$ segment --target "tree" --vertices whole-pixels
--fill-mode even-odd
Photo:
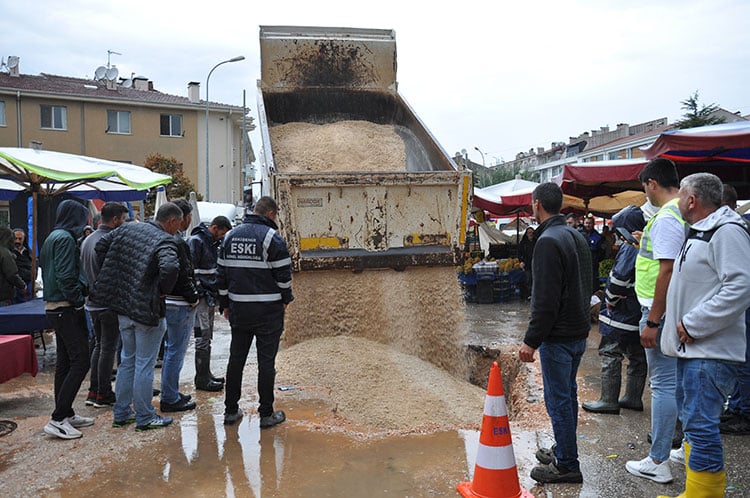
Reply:
[[[699,93],[697,89],[694,93],[685,100],[681,102],[681,108],[687,111],[683,116],[683,118],[674,124],[676,128],[681,129],[691,128],[709,125],[724,123],[725,119],[723,117],[711,116],[714,112],[718,110],[719,106],[713,103],[708,105],[703,104],[699,104]]]
[[[144,166],[151,171],[171,176],[172,180],[170,184],[166,185],[166,189],[167,199],[188,198],[190,193],[197,190],[190,179],[186,177],[183,171],[183,164],[179,162],[173,157],[168,158],[158,153],[147,156]],[[154,189],[148,196],[145,203],[145,213],[147,217],[153,216],[154,211],[155,197],[156,189]],[[198,200],[202,200],[202,195],[196,192],[196,196]]]

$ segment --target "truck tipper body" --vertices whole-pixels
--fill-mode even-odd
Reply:
[[[258,82],[258,109],[262,148],[262,192],[275,198],[281,207],[278,217],[281,232],[288,244],[295,271],[336,269],[403,268],[411,266],[442,266],[455,264],[462,254],[471,194],[471,172],[458,168],[397,90],[395,33],[391,30],[278,26],[260,26],[261,78]],[[271,127],[292,123],[334,123],[340,121],[364,121],[392,126],[405,143],[405,161],[400,171],[376,171],[353,164],[344,171],[285,171],[284,165],[277,163]]]

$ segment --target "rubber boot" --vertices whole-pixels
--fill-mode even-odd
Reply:
[[[211,372],[210,365],[211,350],[209,346],[208,353],[208,364],[209,362],[208,373],[209,377],[212,381],[223,384],[225,383],[225,378],[216,376]]]
[[[602,380],[601,399],[597,401],[582,403],[583,409],[590,412],[605,414],[619,414],[620,410],[620,406],[618,400],[621,384],[621,360],[614,358],[605,355],[602,359]]]
[[[223,384],[212,380],[209,376],[209,363],[210,353],[207,351],[197,350],[195,354],[195,364],[196,370],[195,383],[196,389],[201,390],[214,392],[223,390]]]
[[[726,479],[726,471],[724,470],[718,472],[696,471],[691,470],[689,463],[690,445],[686,440],[684,444],[686,463],[686,482],[685,491],[675,498],[723,498],[725,495]],[[664,495],[657,498],[669,498]]]
[[[625,397],[619,399],[618,403],[621,408],[637,411],[643,411],[644,408],[642,398],[646,380],[646,376],[634,376],[628,375],[626,381]]]

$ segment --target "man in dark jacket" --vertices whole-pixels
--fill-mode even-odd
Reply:
[[[161,398],[160,407],[163,412],[175,412],[191,410],[196,407],[196,403],[187,395],[182,395],[179,391],[179,379],[195,317],[195,309],[198,303],[198,295],[194,281],[194,273],[188,245],[181,233],[177,233],[174,238],[176,243],[180,267],[177,282],[172,290],[166,297],[166,318],[167,328],[164,344],[164,354],[161,372]],[[192,221],[192,207],[186,199],[177,199],[173,201],[181,210],[183,215],[180,231],[186,230]]]
[[[597,413],[612,414],[620,414],[620,407],[639,411],[643,410],[642,396],[648,368],[644,348],[640,343],[639,324],[642,315],[641,308],[635,293],[635,262],[639,249],[624,240],[615,258],[605,291],[605,303],[599,315],[599,328],[601,339],[598,351],[601,358],[601,374],[602,384],[600,400],[581,403],[584,410]],[[612,220],[615,230],[622,227],[629,233],[642,231],[646,223],[641,209],[637,206],[628,206],[616,214]],[[621,368],[624,355],[628,358],[626,393],[622,399],[618,399],[621,386]]]
[[[194,228],[188,241],[196,278],[198,291],[200,298],[197,308],[194,328],[195,344],[195,367],[196,371],[195,382],[196,389],[210,391],[219,391],[223,388],[224,378],[214,376],[210,369],[211,345],[213,335],[215,307],[218,300],[217,277],[217,264],[218,246],[222,238],[232,227],[228,218],[224,216],[217,216],[212,221],[209,227],[202,223]]]
[[[531,477],[541,483],[571,482],[576,483],[582,482],[577,450],[577,393],[576,374],[586,346],[586,341],[590,328],[590,299],[592,291],[591,256],[587,241],[578,231],[567,226],[564,217],[559,214],[563,196],[560,187],[552,182],[538,185],[532,194],[533,212],[540,224],[535,233],[536,239],[533,261],[533,274],[539,285],[533,286],[530,323],[518,355],[523,362],[534,362],[534,352],[539,349],[544,387],[545,404],[552,423],[556,444],[553,456],[543,452],[537,452],[541,464],[532,470]]]
[[[99,408],[109,407],[114,404],[115,398],[111,384],[111,375],[118,341],[120,336],[117,313],[109,308],[107,302],[101,303],[92,301],[90,297],[86,300],[85,308],[90,312],[94,333],[95,344],[91,354],[91,368],[89,389],[86,404]],[[124,223],[128,212],[128,208],[118,202],[107,202],[101,208],[101,223],[96,231],[89,236],[85,238],[81,246],[81,264],[90,288],[94,288],[100,269],[96,255],[95,246],[100,239]]]
[[[84,309],[85,296],[87,292],[86,279],[80,266],[80,253],[77,242],[88,219],[89,212],[83,205],[73,200],[65,200],[57,207],[55,228],[44,242],[40,256],[46,317],[55,330],[57,356],[55,371],[55,407],[50,420],[44,428],[45,433],[64,439],[80,438],[83,434],[77,429],[94,424],[94,419],[77,415],[71,406],[89,369],[88,331]]]
[[[14,244],[14,254],[19,275],[26,285],[25,289],[16,293],[16,297],[13,302],[17,304],[28,301],[34,297],[34,283],[37,275],[32,275],[32,262],[31,251],[29,247],[25,230],[16,227],[13,231],[15,241]]]
[[[14,249],[13,232],[9,229],[4,227],[0,227],[0,306],[6,306],[12,304],[15,295],[24,291],[25,283],[19,274],[19,269],[17,265],[16,258],[13,253]]]
[[[275,371],[275,359],[283,329],[285,308],[293,299],[291,284],[291,262],[286,243],[278,233],[275,221],[278,211],[277,203],[271,197],[262,197],[257,201],[253,214],[246,216],[241,225],[233,229],[225,236],[220,249],[218,263],[218,286],[220,307],[224,309],[224,315],[230,322],[232,335],[226,385],[224,424],[231,425],[240,420],[242,416],[238,403],[241,396],[241,388],[244,365],[254,337],[257,341],[259,410],[261,428],[270,427],[285,421],[284,411],[273,411]]]
[[[167,202],[160,207],[153,222],[137,223],[127,223],[101,238],[94,248],[101,268],[91,298],[96,302],[105,302],[117,313],[122,343],[121,363],[118,369],[115,388],[116,402],[113,409],[114,415],[113,427],[121,427],[134,422],[138,432],[167,426],[172,422],[171,418],[158,416],[152,404],[153,372],[160,344],[166,329],[164,296],[172,291],[177,281],[180,268],[176,243],[174,237],[182,223],[182,211],[173,203]]]

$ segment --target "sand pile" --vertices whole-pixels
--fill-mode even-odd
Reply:
[[[453,376],[432,364],[384,345],[363,338],[341,337],[311,339],[281,351],[277,360],[277,382],[294,384],[304,389],[322,386],[329,389],[331,402],[337,415],[362,428],[372,431],[393,431],[440,430],[462,427],[478,429],[481,423],[485,391]]]
[[[348,271],[328,271],[298,272],[293,275],[293,290],[296,300],[287,307],[284,340],[287,347],[309,339],[344,335],[363,338],[388,345],[403,353],[412,355],[438,366],[462,379],[469,379],[464,340],[465,335],[464,308],[459,284],[452,267],[410,267],[400,272],[389,269],[369,270],[359,273]]]
[[[269,129],[275,164],[279,171],[286,173],[335,171],[346,172],[406,171],[406,151],[403,139],[397,134],[393,125],[381,125],[366,121],[340,121],[335,123],[321,124],[294,122],[274,126]]]

